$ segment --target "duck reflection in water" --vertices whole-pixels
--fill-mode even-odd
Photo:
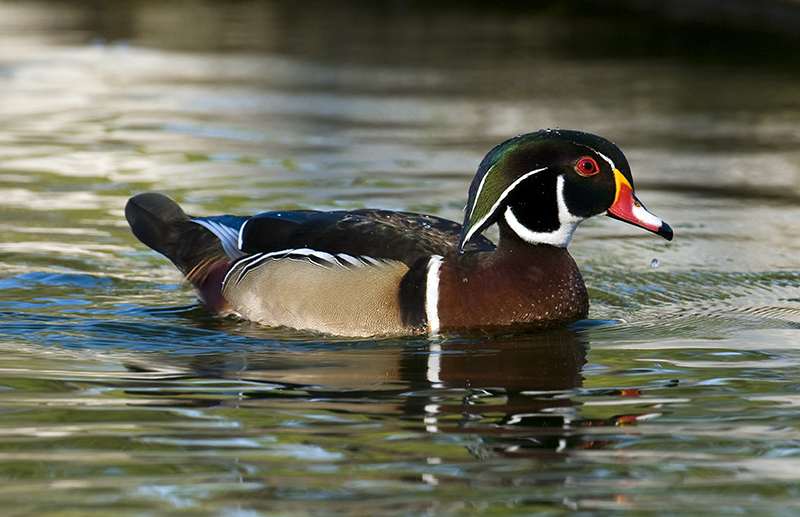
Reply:
[[[426,364],[407,368],[409,378],[417,373],[416,382],[421,384],[420,373],[424,373],[431,387],[408,398],[406,412],[415,415],[422,414],[425,427],[431,433],[473,433],[481,435],[481,440],[471,448],[476,455],[505,454],[519,455],[527,451],[557,450],[567,448],[565,430],[581,419],[572,398],[583,381],[581,372],[586,362],[586,345],[576,331],[560,330],[497,339],[490,342],[467,342],[432,345],[428,355],[413,355],[406,358],[407,362],[427,359]],[[463,394],[460,401],[453,397],[437,397],[437,389]]]
[[[591,419],[582,415],[582,402],[574,400],[588,396],[582,385],[588,344],[580,330],[561,329],[496,337],[453,337],[437,341],[420,340],[331,344],[324,347],[295,345],[290,348],[201,355],[191,357],[168,355],[153,361],[137,360],[128,364],[130,369],[168,377],[225,379],[268,384],[276,388],[264,390],[240,390],[241,398],[212,398],[209,393],[199,393],[194,397],[187,393],[171,402],[178,406],[238,406],[286,409],[288,403],[295,409],[373,416],[399,417],[411,430],[416,427],[430,433],[472,434],[478,439],[469,449],[478,457],[501,455],[508,457],[566,453],[571,450],[602,447],[604,443],[594,439],[587,427],[632,424],[643,414],[618,415]],[[589,396],[638,396],[638,390],[593,390]],[[173,391],[164,391],[165,399],[175,396]],[[151,398],[159,392],[148,389],[147,396]]]
[[[428,382],[429,388],[412,394],[407,400],[405,411],[407,415],[422,416],[426,431],[438,433],[477,434],[481,440],[470,449],[477,456],[527,457],[579,449],[602,448],[606,442],[595,440],[585,432],[587,427],[631,424],[643,416],[652,417],[653,413],[610,416],[605,419],[587,419],[581,412],[582,403],[575,400],[576,395],[582,395],[583,369],[586,364],[588,343],[577,330],[563,329],[500,338],[487,342],[454,342],[440,345],[432,344],[426,360],[421,354],[406,356],[406,376],[417,383]],[[610,389],[592,393],[603,396],[638,396],[639,390]],[[463,392],[460,402],[453,396],[442,396],[437,390],[452,394]]]

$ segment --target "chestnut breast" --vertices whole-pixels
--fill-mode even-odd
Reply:
[[[576,264],[565,248],[542,245],[485,254],[485,256],[444,262],[439,273],[439,293],[438,312],[441,329],[538,323],[581,319],[587,317],[589,305],[586,288]]]

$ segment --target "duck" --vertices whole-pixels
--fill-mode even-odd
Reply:
[[[251,216],[221,215],[205,217],[187,215],[177,203],[161,193],[145,192],[128,199],[124,213],[135,237],[170,260],[196,290],[199,299],[210,311],[221,316],[233,315],[262,325],[346,337],[459,334],[468,331],[563,326],[588,317],[589,301],[585,282],[567,248],[579,223],[594,216],[605,215],[671,240],[674,232],[666,222],[646,209],[635,194],[630,167],[622,151],[610,140],[582,131],[546,129],[513,137],[492,148],[480,163],[469,188],[464,218],[461,224],[437,216],[379,209],[322,211],[308,210],[274,210]],[[483,234],[494,224],[498,228],[496,243]]]

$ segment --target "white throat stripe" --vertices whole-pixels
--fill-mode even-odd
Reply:
[[[570,242],[574,232],[579,224],[583,221],[583,218],[575,216],[569,212],[563,196],[564,182],[564,176],[558,176],[557,181],[557,195],[559,227],[555,230],[551,232],[536,232],[529,229],[520,222],[509,205],[504,214],[505,219],[509,226],[520,238],[529,243],[534,244],[548,244],[559,247],[566,247]]]
[[[504,190],[492,207],[490,211],[485,214],[478,222],[474,224],[464,238],[464,243],[468,242],[476,232],[492,215],[496,213],[501,204],[508,195],[517,185],[531,176],[546,169],[547,168],[540,168],[531,171],[523,175],[512,183],[511,185]],[[475,197],[476,201],[480,198],[484,183],[486,178],[485,176]],[[471,215],[475,208],[474,205],[470,214]]]

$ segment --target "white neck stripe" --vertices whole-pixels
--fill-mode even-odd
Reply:
[[[546,167],[533,170],[523,175],[515,181],[508,187],[504,191],[492,207],[490,211],[475,224],[473,224],[470,230],[466,235],[464,239],[464,244],[468,242],[476,232],[492,215],[496,213],[500,205],[512,190],[520,183],[531,176],[546,169]],[[485,176],[479,189],[476,193],[475,200],[477,201],[480,197],[485,179],[487,178]],[[474,205],[470,214],[471,215],[475,208]]]
[[[427,267],[425,308],[429,331],[432,335],[438,333],[440,325],[438,309],[439,289],[439,273],[442,262],[442,256],[438,255],[433,255],[429,260]]]

